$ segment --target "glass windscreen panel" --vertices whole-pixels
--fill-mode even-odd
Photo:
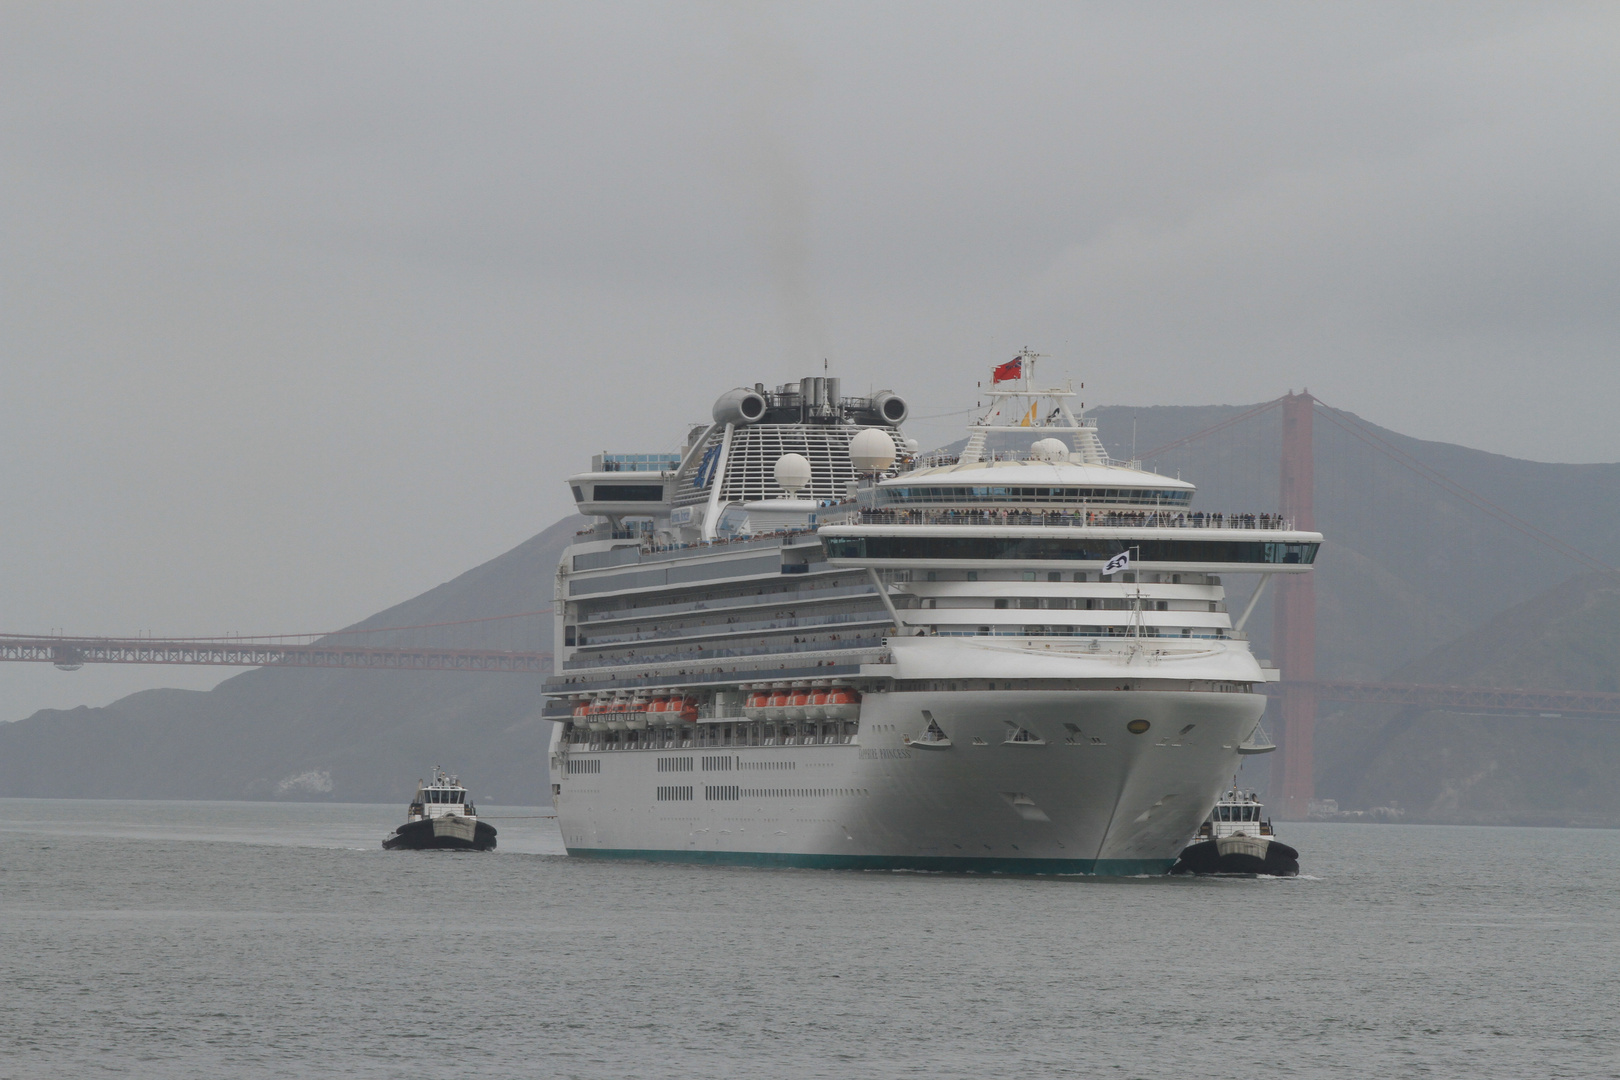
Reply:
[[[1253,541],[1138,538],[1112,538],[941,536],[822,536],[828,558],[1008,561],[1104,561],[1131,549],[1134,561],[1228,564],[1313,564],[1319,543],[1281,543]]]
[[[1071,505],[1119,505],[1159,507],[1181,509],[1190,505],[1193,491],[1140,488],[1112,488],[1067,486],[939,485],[914,484],[903,486],[885,486],[878,491],[878,505],[911,505],[1000,503],[1037,503]]]

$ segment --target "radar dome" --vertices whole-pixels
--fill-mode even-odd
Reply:
[[[889,468],[895,459],[895,447],[892,437],[885,431],[875,428],[866,428],[856,434],[849,444],[851,462],[857,472],[876,472]]]
[[[798,492],[810,484],[812,477],[811,463],[803,456],[795,453],[787,453],[778,458],[774,467],[774,478],[777,485],[790,494]]]
[[[1055,438],[1044,438],[1034,442],[1031,447],[1031,457],[1036,460],[1045,461],[1066,461],[1069,456],[1069,448],[1062,440]]]

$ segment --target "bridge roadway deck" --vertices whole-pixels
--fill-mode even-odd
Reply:
[[[47,662],[70,670],[87,663],[123,664],[330,668],[393,670],[503,672],[546,675],[551,673],[551,653],[433,648],[371,647],[325,643],[289,644],[231,641],[39,637],[0,635],[0,661]]]
[[[72,670],[86,663],[255,667],[280,667],[553,674],[551,653],[431,648],[371,647],[319,643],[290,645],[222,640],[75,638],[47,636],[0,635],[0,661],[51,663]],[[1620,693],[1540,689],[1317,680],[1309,683],[1321,701],[1355,704],[1397,705],[1464,712],[1620,718]],[[1287,682],[1267,684],[1266,693],[1279,697]]]

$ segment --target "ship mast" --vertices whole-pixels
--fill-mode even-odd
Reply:
[[[984,461],[988,457],[987,436],[993,432],[1045,432],[1055,436],[1067,436],[1078,459],[1087,464],[1107,464],[1108,458],[1097,436],[1094,423],[1083,416],[1076,418],[1067,400],[1077,396],[1071,379],[1061,387],[1042,388],[1035,380],[1035,362],[1046,357],[1025,346],[1015,358],[1020,367],[1017,378],[994,381],[988,393],[990,400],[984,411],[968,426],[969,440],[959,460],[963,462]]]

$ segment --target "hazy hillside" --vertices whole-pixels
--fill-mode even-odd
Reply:
[[[103,709],[46,711],[0,729],[0,795],[113,796],[150,794],[152,776],[176,777],[190,797],[400,799],[421,771],[436,762],[461,769],[490,800],[543,801],[547,791],[537,681],[531,677],[284,670],[242,673],[207,693],[160,691],[130,696]],[[1586,603],[1587,584],[1545,594],[1576,569],[1318,417],[1315,426],[1317,524],[1329,539],[1318,565],[1319,671],[1326,677],[1486,680],[1528,685],[1597,685],[1613,675],[1620,611],[1608,591]],[[1386,713],[1324,719],[1319,758],[1320,791],[1353,806],[1396,800],[1449,820],[1495,820],[1511,811],[1487,808],[1481,789],[1551,820],[1561,813],[1549,792],[1593,792],[1583,805],[1602,817],[1601,783],[1575,784],[1596,761],[1620,764],[1604,756],[1609,725],[1400,717]],[[1375,430],[1401,449],[1488,498],[1607,561],[1620,563],[1620,465],[1562,465],[1524,461]],[[582,520],[570,517],[497,559],[359,624],[378,628],[548,609],[556,558]],[[1146,462],[1199,484],[1198,505],[1208,510],[1272,510],[1277,504],[1280,416],[1275,410]],[[1133,425],[1140,454],[1243,412],[1244,406],[1097,409],[1104,442],[1121,458],[1130,452]],[[374,643],[433,643],[471,647],[549,649],[551,619],[535,617],[369,636]],[[1269,603],[1250,625],[1259,653],[1269,655]],[[1251,583],[1233,576],[1234,606]],[[1526,643],[1527,625],[1548,636]]]
[[[1479,823],[1620,826],[1620,786],[1612,781],[1620,771],[1620,721],[1551,717],[1505,717],[1390,708],[1362,708],[1328,713],[1318,724],[1317,791],[1347,807],[1400,806],[1409,820]],[[1395,680],[1440,684],[1518,686],[1620,692],[1620,578],[1603,573],[1578,576],[1506,611],[1474,631],[1392,674]]]
[[[14,724],[0,725],[0,792],[7,796],[331,799],[345,801],[404,801],[419,776],[435,763],[461,771],[485,802],[549,803],[545,759],[547,723],[540,720],[539,678],[514,674],[371,672],[287,669],[246,671],[207,692],[163,690],[134,694],[101,709],[45,710]],[[546,616],[364,636],[371,644],[435,644],[471,648],[550,650],[552,582],[560,552],[584,520],[571,516],[511,551],[420,596],[379,613],[357,627],[407,626],[539,610]]]
[[[1326,678],[1381,678],[1584,569],[1447,493],[1318,415],[1314,422],[1316,525],[1327,541],[1317,566],[1318,672]],[[1620,464],[1574,465],[1525,461],[1449,444],[1427,442],[1369,425],[1377,434],[1422,463],[1610,565],[1620,565]],[[1207,510],[1274,509],[1279,501],[1280,411],[1275,409],[1176,450],[1146,459],[1143,465],[1199,484],[1196,504]],[[1095,409],[1103,441],[1116,456],[1129,456],[1133,421],[1139,454],[1243,413],[1247,406]],[[1270,604],[1263,602],[1249,628],[1258,648],[1269,649]],[[1234,591],[1250,584],[1231,578]]]

